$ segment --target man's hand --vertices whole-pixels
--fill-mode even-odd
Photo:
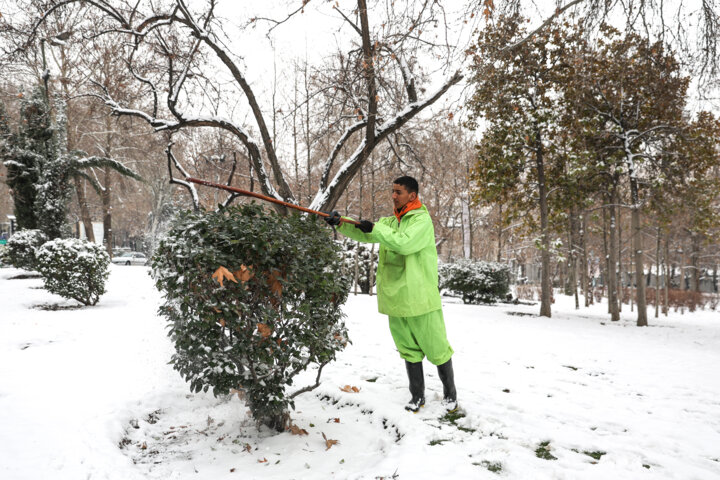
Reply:
[[[341,216],[338,211],[331,211],[328,217],[324,217],[324,219],[329,225],[334,227],[335,226],[339,225],[341,222]]]
[[[367,220],[363,220],[357,225],[354,226],[359,229],[365,233],[369,233],[373,231],[374,225],[373,223]]]

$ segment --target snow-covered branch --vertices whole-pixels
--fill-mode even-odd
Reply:
[[[311,204],[310,208],[322,211],[335,204],[349,182],[378,143],[400,128],[416,115],[439,99],[451,87],[459,82],[463,78],[462,74],[458,71],[433,93],[421,101],[411,103],[387,122],[377,127],[376,134],[372,143],[365,138],[340,168],[327,187],[319,189]]]
[[[168,159],[168,170],[170,177],[170,183],[178,184],[188,189],[192,199],[194,209],[199,211],[200,205],[197,190],[193,184],[184,180],[176,179],[173,174],[173,166],[186,178],[190,177],[187,171],[181,165],[172,152],[173,143],[171,141],[168,145],[165,151]]]

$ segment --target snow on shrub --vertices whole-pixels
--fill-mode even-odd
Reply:
[[[476,261],[461,259],[454,262],[439,265],[440,287],[452,294],[461,296],[464,303],[491,303],[505,298],[509,292],[509,266],[494,262]]]
[[[105,283],[108,277],[110,259],[103,247],[83,239],[68,238],[53,240],[43,244],[37,252],[37,268],[44,278],[45,287],[48,291],[70,299],[74,299],[85,305],[95,305],[105,290]]]
[[[343,262],[343,270],[354,282],[356,281],[361,293],[366,294],[370,293],[371,288],[375,286],[375,274],[371,275],[371,269],[375,270],[377,267],[377,262],[378,254],[376,248],[373,252],[368,245],[346,238],[339,244],[342,246]],[[355,279],[357,272],[357,281]]]
[[[11,236],[7,243],[3,261],[8,263],[17,268],[28,270],[37,270],[37,265],[36,254],[37,250],[43,243],[47,241],[47,237],[42,231],[35,229],[27,229],[18,232]]]
[[[258,422],[280,431],[288,426],[290,408],[296,395],[318,386],[321,371],[347,343],[347,332],[340,307],[348,299],[349,279],[341,273],[342,261],[338,246],[315,217],[283,216],[267,212],[256,205],[244,205],[211,212],[186,212],[178,215],[166,236],[158,246],[152,259],[153,275],[157,288],[165,294],[165,301],[159,312],[170,321],[169,335],[174,342],[176,352],[170,360],[174,367],[189,383],[193,392],[212,390],[216,396],[236,391],[243,395],[254,417]],[[316,383],[291,393],[285,392],[295,376],[312,364],[320,365]]]

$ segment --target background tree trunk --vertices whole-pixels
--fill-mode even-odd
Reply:
[[[540,211],[541,227],[541,300],[540,316],[551,317],[552,286],[550,276],[550,244],[548,232],[548,206],[544,167],[544,153],[540,133],[536,131],[536,165],[538,181],[538,190]]]
[[[642,241],[642,231],[640,219],[640,207],[637,180],[631,175],[630,183],[632,203],[633,203],[631,220],[632,224],[633,239],[632,240],[635,270],[637,313],[637,326],[648,326],[645,292],[645,280],[643,256]]]
[[[615,206],[617,198],[615,191],[613,191],[610,197],[610,206],[609,210],[610,216],[609,222],[608,271],[608,294],[609,312],[611,316],[611,321],[619,321],[620,317],[618,307],[617,284],[617,273],[616,269],[617,263],[616,255],[617,251],[616,241],[617,218],[616,217],[617,207]]]

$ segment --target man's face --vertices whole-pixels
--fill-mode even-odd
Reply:
[[[392,189],[392,198],[395,209],[400,209],[410,202],[417,198],[417,193],[413,192],[408,192],[405,186],[397,184],[393,184]]]

